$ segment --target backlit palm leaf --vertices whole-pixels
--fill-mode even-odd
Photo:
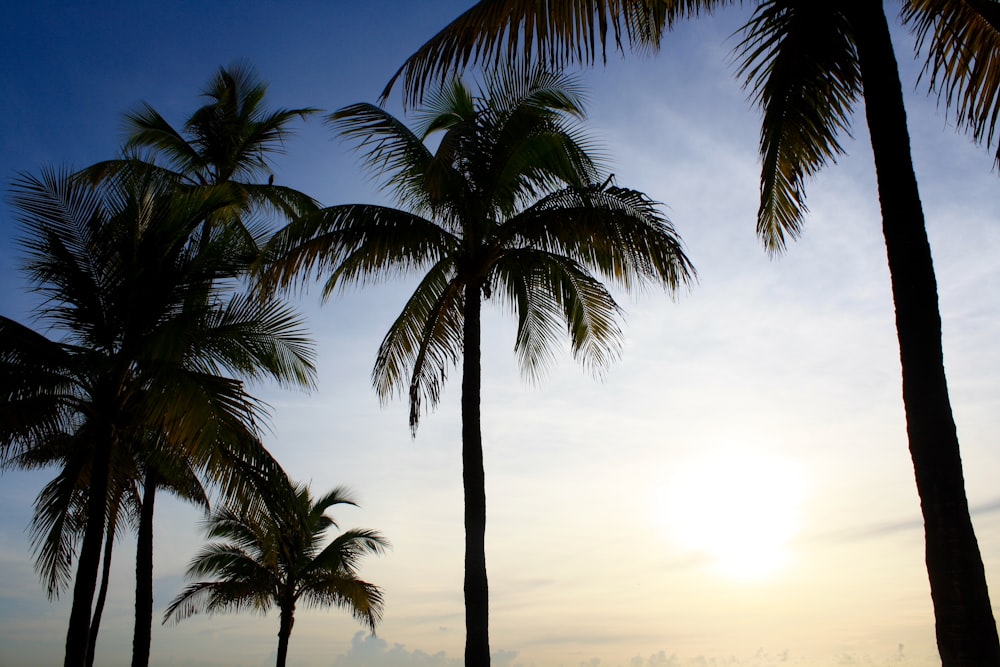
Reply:
[[[861,92],[860,74],[847,18],[833,5],[822,3],[793,3],[774,0],[761,3],[745,29],[747,35],[738,47],[742,63],[739,71],[764,115],[761,133],[762,172],[761,177],[761,200],[756,229],[769,253],[778,253],[785,249],[786,239],[799,237],[805,209],[804,181],[844,152],[837,140],[838,133],[849,131],[850,113]]]

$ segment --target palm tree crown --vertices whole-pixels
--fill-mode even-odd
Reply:
[[[572,78],[539,69],[504,71],[488,78],[478,98],[458,80],[438,91],[418,114],[414,131],[376,105],[362,103],[346,107],[328,117],[332,126],[357,144],[370,167],[403,208],[368,205],[332,206],[292,224],[277,234],[267,252],[275,262],[265,280],[288,285],[325,274],[324,296],[345,285],[385,280],[409,272],[425,276],[381,345],[372,379],[379,396],[391,398],[409,375],[410,424],[416,428],[424,404],[436,405],[448,368],[458,363],[462,349],[462,310],[468,287],[487,301],[496,295],[517,314],[518,328],[515,349],[525,375],[535,380],[553,358],[552,347],[564,323],[574,355],[597,372],[615,359],[620,341],[619,307],[595,274],[625,289],[658,283],[673,291],[693,280],[693,270],[671,225],[644,194],[614,185],[612,176],[601,181],[593,145],[577,122],[583,115],[581,91]],[[423,141],[436,132],[442,135],[434,152]]]
[[[382,615],[383,597],[380,588],[358,578],[358,566],[363,555],[383,553],[390,544],[376,531],[361,529],[346,530],[324,546],[326,532],[338,524],[325,512],[337,504],[355,505],[348,492],[340,487],[316,499],[305,485],[293,485],[286,480],[275,480],[260,489],[261,495],[253,506],[229,506],[214,512],[206,522],[206,535],[213,540],[194,557],[188,570],[189,578],[214,577],[212,581],[201,581],[191,584],[171,602],[164,615],[164,623],[172,619],[177,622],[200,612],[208,613],[253,610],[266,612],[276,605],[282,614],[279,635],[278,667],[284,664],[296,607],[300,603],[313,607],[337,606],[348,610],[373,633]]]

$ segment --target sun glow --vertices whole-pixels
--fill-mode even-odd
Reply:
[[[687,550],[705,556],[717,572],[734,578],[750,580],[766,578],[779,572],[787,565],[790,556],[788,543],[798,529],[798,516],[805,491],[801,472],[790,460],[742,447],[733,446],[713,452],[679,467],[663,494],[662,505],[669,538]]]

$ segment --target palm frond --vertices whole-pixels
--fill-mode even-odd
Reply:
[[[85,489],[80,486],[79,479],[84,461],[78,457],[61,470],[59,474],[44,487],[37,497],[30,532],[31,547],[35,555],[35,568],[42,580],[50,599],[56,599],[72,582],[72,562],[79,544],[86,521],[87,502]]]
[[[916,35],[918,51],[926,50],[926,58],[922,75],[929,77],[929,86],[953,113],[958,123],[969,130],[974,140],[991,147],[997,139],[997,122],[1000,115],[1000,5],[994,0],[909,0],[904,4],[903,19]],[[995,156],[1000,165],[1000,145]]]
[[[368,205],[345,205],[330,207],[292,223],[277,233],[265,251],[267,260],[259,272],[265,288],[299,286],[312,275],[318,278],[328,274],[323,293],[326,297],[342,284],[375,283],[384,279],[419,270],[445,256],[458,245],[458,239],[435,223],[412,213],[387,207]]]
[[[384,596],[381,589],[377,586],[353,577],[331,576],[314,582],[304,591],[299,599],[308,606],[313,607],[334,606],[349,610],[356,619],[367,627],[372,634],[381,620],[384,608]]]
[[[561,69],[570,63],[593,64],[598,58],[605,59],[608,46],[620,51],[628,44],[643,49],[656,48],[661,33],[679,19],[710,11],[717,6],[732,4],[730,0],[575,0],[559,3],[530,0],[481,0],[440,31],[412,55],[391,78],[380,96],[386,100],[397,81],[403,80],[405,101],[417,104],[429,89],[458,74],[469,65],[478,64],[496,69],[513,60],[540,63],[552,69]]]
[[[659,204],[640,192],[607,184],[601,187],[565,188],[548,195],[514,217],[498,231],[494,242],[501,247],[539,249],[573,258],[608,280],[629,291],[650,284],[660,286],[672,294],[696,280],[696,273],[671,222],[659,211]]]
[[[129,135],[125,149],[147,148],[164,157],[173,172],[183,175],[191,183],[206,185],[207,181],[201,177],[206,167],[204,159],[179,131],[174,128],[150,105],[144,102],[141,107],[124,115],[125,128]],[[91,174],[99,173],[91,170]]]
[[[265,615],[274,605],[273,597],[261,595],[245,582],[237,581],[207,581],[192,584],[185,588],[183,592],[169,604],[165,611],[162,623],[166,624],[169,620],[177,623],[199,613],[207,614],[246,611],[257,611]]]
[[[565,256],[532,249],[509,251],[495,265],[494,276],[508,302],[517,313],[518,325],[515,350],[522,372],[530,381],[538,381],[554,360],[554,344],[556,340],[568,337],[572,353],[587,369],[599,375],[618,358],[623,336],[618,322],[621,318],[621,310],[607,289],[587,271],[584,266]]]
[[[362,163],[370,173],[380,181],[381,188],[389,192],[401,206],[415,213],[427,214],[434,209],[434,203],[429,195],[435,191],[435,187],[428,187],[427,179],[434,156],[418,135],[400,121],[380,107],[366,103],[359,103],[342,108],[327,117],[327,122],[360,153]],[[450,175],[439,167],[434,172],[439,180],[449,179]],[[437,185],[437,190],[448,190],[447,186]]]
[[[309,564],[303,571],[304,576],[317,570],[333,573],[355,575],[361,558],[366,555],[379,555],[385,553],[391,546],[388,540],[379,532],[367,529],[351,529],[340,534],[315,556]]]
[[[315,355],[314,344],[308,336],[302,319],[290,306],[273,299],[260,300],[249,295],[237,294],[222,308],[216,310],[203,329],[196,332],[191,348],[193,367],[203,369],[218,367],[238,376],[250,379],[268,377],[284,385],[295,385],[312,388],[315,381]]]
[[[762,159],[761,198],[756,229],[769,253],[778,254],[784,249],[788,240],[799,236],[805,209],[805,180],[844,151],[836,138],[839,132],[849,133],[851,111],[861,92],[859,66],[847,19],[835,6],[825,3],[789,3],[770,0],[760,3],[744,29],[745,36],[737,49],[742,62],[738,72],[750,89],[753,101],[761,107],[764,113],[760,142]]]
[[[437,405],[449,369],[457,364],[462,347],[462,311],[464,300],[461,282],[455,280],[453,262],[446,260],[438,263],[427,272],[388,331],[380,346],[372,373],[372,380],[377,394],[385,401],[402,390],[404,379],[409,375],[410,427],[415,430],[425,403],[429,409]]]

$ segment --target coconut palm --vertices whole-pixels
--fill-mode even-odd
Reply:
[[[329,273],[323,294],[347,284],[381,280],[405,273],[419,273],[423,277],[380,345],[373,374],[374,389],[385,400],[408,387],[410,428],[415,430],[423,410],[437,403],[448,372],[462,359],[462,435],[465,534],[466,665],[488,665],[488,592],[485,553],[485,489],[480,407],[481,304],[494,297],[518,315],[515,351],[525,375],[535,380],[553,357],[552,349],[564,326],[574,355],[598,373],[617,357],[620,342],[619,307],[598,276],[626,289],[654,283],[672,291],[692,280],[693,271],[671,226],[648,197],[600,176],[590,141],[579,127],[583,112],[580,89],[573,78],[533,68],[504,70],[486,78],[478,96],[457,80],[438,91],[421,112],[415,132],[377,106],[359,103],[334,113],[329,119],[345,138],[355,141],[372,167],[403,208],[359,204],[329,207],[278,232],[271,247],[276,259],[269,279],[283,285],[305,280],[309,273]],[[440,142],[434,151],[423,140],[440,133]]]
[[[910,450],[925,524],[926,559],[936,620],[937,641],[944,665],[1000,664],[1000,643],[989,599],[981,556],[969,513],[956,430],[945,379],[936,281],[912,162],[900,79],[883,3],[869,0],[810,1],[800,0],[759,0],[739,43],[740,73],[764,113],[760,146],[763,163],[757,231],[771,253],[783,252],[787,241],[798,236],[805,213],[804,181],[844,151],[836,137],[848,128],[854,107],[862,98],[874,155],[903,372],[903,396]],[[513,54],[559,64],[574,61],[592,64],[608,43],[655,48],[675,21],[732,4],[729,0],[577,0],[558,4],[505,0],[481,0],[420,48],[392,79],[403,77],[408,99],[419,99],[429,82],[443,78],[470,62],[487,63]],[[990,145],[997,139],[996,124],[1000,109],[1000,4],[994,0],[903,0],[901,17],[926,55],[925,73],[935,90],[974,139]]]
[[[91,608],[118,463],[131,459],[137,445],[155,434],[199,462],[211,462],[219,440],[240,444],[257,431],[262,408],[246,391],[242,379],[274,378],[285,384],[309,384],[313,376],[311,347],[296,316],[283,304],[231,292],[247,261],[243,234],[216,227],[206,242],[192,243],[192,235],[214,211],[233,205],[234,197],[225,187],[179,192],[171,181],[153,170],[124,170],[98,186],[87,184],[65,173],[47,171],[39,178],[25,174],[14,185],[13,201],[24,227],[25,269],[44,301],[34,312],[58,337],[52,339],[4,317],[0,324],[0,463],[11,465],[27,452],[62,438],[71,438],[84,450],[87,484],[85,513],[78,517],[82,530],[64,664],[84,665],[91,625]],[[256,450],[240,447],[237,455],[252,462]]]
[[[125,149],[132,157],[99,163],[83,171],[84,176],[97,181],[138,161],[146,168],[161,169],[178,189],[225,187],[230,189],[234,198],[233,205],[216,210],[202,223],[200,243],[206,243],[213,227],[221,225],[244,231],[247,254],[257,253],[259,239],[249,227],[254,216],[264,210],[276,211],[284,216],[293,216],[315,208],[315,201],[295,189],[273,184],[273,157],[284,152],[284,142],[291,134],[290,124],[316,113],[315,108],[269,109],[265,104],[267,85],[260,81],[254,69],[246,63],[237,63],[218,70],[202,94],[208,100],[188,118],[180,130],[176,129],[147,103],[124,116],[128,138]],[[137,569],[136,618],[132,666],[147,666],[152,622],[152,508],[160,478],[154,469],[146,471],[143,487],[143,512],[139,523],[140,547],[136,556],[147,565]]]
[[[389,544],[378,532],[362,529],[346,530],[324,546],[327,531],[338,526],[326,512],[331,507],[341,504],[355,505],[347,491],[339,487],[319,498],[313,498],[306,485],[293,485],[287,478],[263,485],[258,503],[249,511],[245,505],[228,506],[213,513],[206,522],[207,537],[213,540],[194,557],[187,571],[189,578],[208,577],[213,579],[191,584],[171,602],[164,615],[164,624],[171,619],[178,622],[200,612],[208,613],[250,610],[265,612],[276,606],[280,616],[276,666],[285,666],[295,611],[299,603],[315,607],[336,606],[348,610],[373,633],[382,615],[383,597],[380,588],[358,578],[358,567],[362,555],[383,553]]]

